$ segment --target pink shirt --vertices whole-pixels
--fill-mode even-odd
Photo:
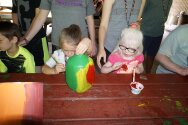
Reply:
[[[137,66],[139,64],[143,63],[144,59],[144,55],[142,54],[141,54],[137,56],[131,60],[127,60],[122,58],[116,51],[115,53],[113,53],[109,56],[108,60],[112,65],[117,62],[123,62],[121,63],[126,64],[128,69],[126,71],[122,68],[118,69],[119,70],[114,71],[114,73],[121,74],[128,74],[133,72],[133,68]]]

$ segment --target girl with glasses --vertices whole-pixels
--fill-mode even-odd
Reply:
[[[142,64],[144,60],[144,55],[142,54],[143,48],[142,42],[143,40],[143,36],[141,31],[137,29],[133,28],[126,28],[122,31],[121,36],[121,38],[115,49],[110,55],[107,62],[102,66],[101,71],[103,73],[108,73],[113,72],[119,74],[127,74],[132,73],[134,68],[136,69],[135,71],[140,74],[141,73],[144,71],[143,64]]]

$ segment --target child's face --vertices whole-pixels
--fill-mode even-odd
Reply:
[[[5,51],[9,50],[12,46],[12,44],[10,40],[6,37],[0,33],[0,51]]]
[[[132,56],[136,54],[138,48],[128,47],[122,44],[120,44],[119,47],[119,49],[124,56]]]
[[[65,55],[65,56],[70,57],[74,55],[76,50],[77,45],[76,47],[76,45],[69,44],[66,42],[65,41],[62,45],[62,49]]]

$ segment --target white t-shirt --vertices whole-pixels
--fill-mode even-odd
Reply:
[[[52,68],[58,63],[64,64],[65,66],[65,56],[64,52],[60,49],[55,51],[54,52],[51,57],[46,63],[46,65],[47,65]]]

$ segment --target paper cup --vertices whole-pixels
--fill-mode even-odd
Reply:
[[[134,94],[139,94],[144,87],[141,83],[137,82],[133,82],[130,84],[131,88],[131,92]]]

